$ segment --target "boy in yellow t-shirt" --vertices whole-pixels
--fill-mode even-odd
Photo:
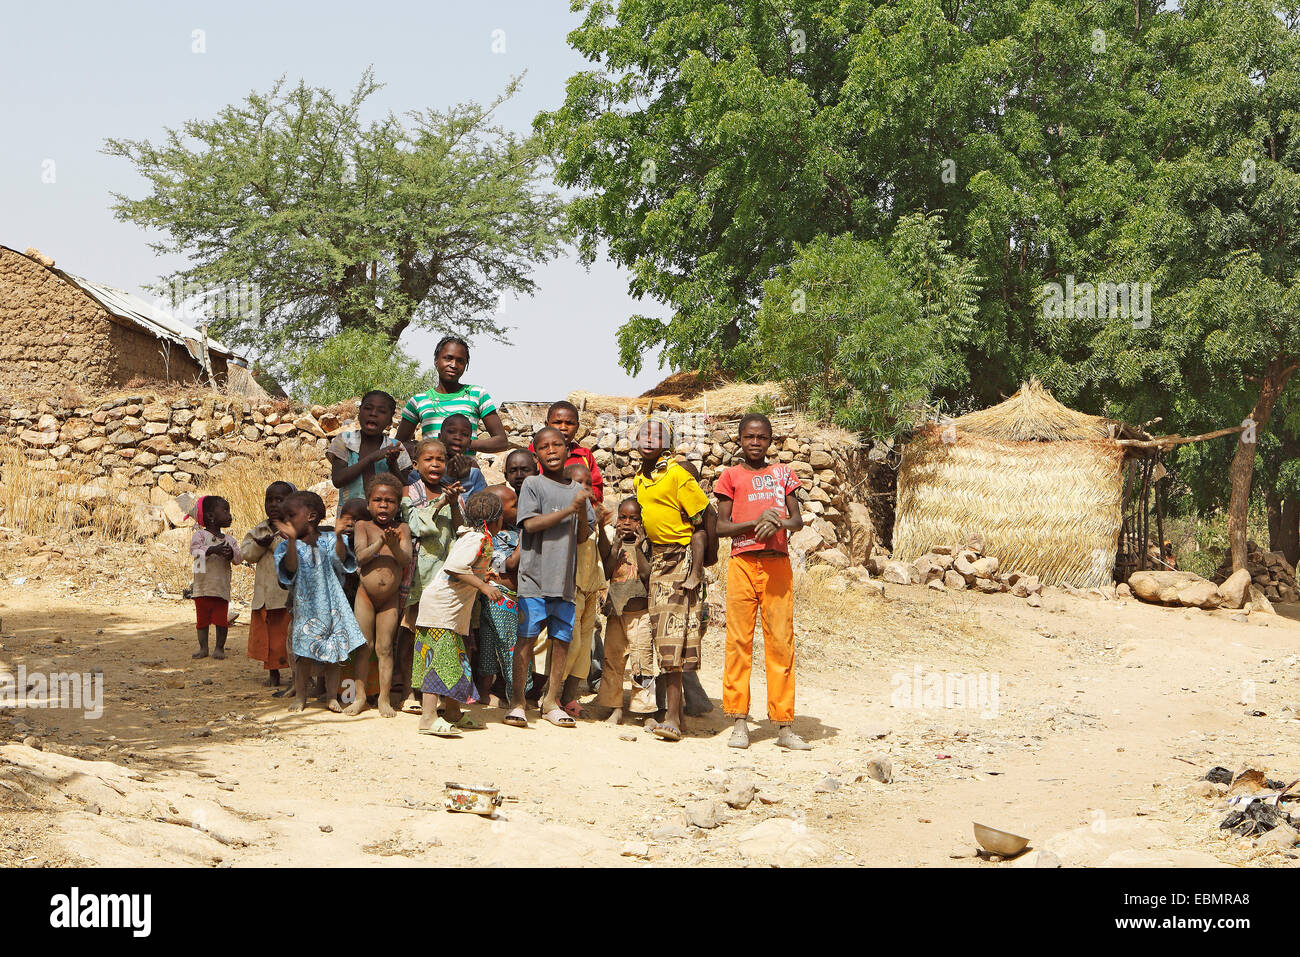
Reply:
[[[651,547],[648,613],[661,670],[666,680],[665,720],[654,728],[654,734],[664,740],[679,741],[682,735],[682,675],[685,670],[698,670],[704,625],[701,615],[701,591],[707,535],[702,519],[710,502],[696,480],[673,459],[671,430],[666,423],[651,418],[637,432],[636,447],[642,458],[641,469],[634,479],[634,487],[647,540]]]

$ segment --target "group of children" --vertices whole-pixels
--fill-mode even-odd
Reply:
[[[629,710],[662,740],[679,741],[684,732],[683,675],[699,669],[705,624],[704,569],[716,561],[718,536],[729,538],[723,709],[735,721],[730,746],[748,748],[749,683],[755,622],[762,615],[770,720],[778,726],[777,745],[803,751],[810,746],[793,732],[794,682],[793,595],[787,536],[803,525],[795,494],[800,482],[789,466],[766,462],[773,431],[764,415],[748,415],[739,422],[740,463],[726,469],[715,484],[716,510],[689,466],[675,460],[669,423],[651,417],[634,434],[641,463],[632,495],[611,508],[604,502],[603,478],[590,450],[577,443],[578,410],[567,401],[553,403],[528,449],[513,449],[504,461],[505,483],[488,487],[474,455],[510,447],[494,405],[484,389],[459,383],[470,358],[467,344],[449,336],[434,351],[439,384],[407,402],[396,437],[387,435],[398,404],[389,394],[373,390],[361,399],[356,429],[340,433],[326,451],[340,504],[331,527],[321,497],[277,480],[265,490],[265,518],[238,543],[223,531],[232,523],[229,504],[216,495],[197,500],[192,548],[199,657],[209,655],[209,626],[216,627],[215,658],[224,658],[232,563],[256,566],[248,648],[279,687],[282,670],[292,669],[290,710],[298,711],[316,694],[334,711],[358,715],[372,697],[384,717],[419,708],[419,732],[452,738],[483,726],[464,706],[481,702],[504,708],[504,724],[527,728],[529,702],[536,700],[542,719],[559,728],[574,728],[581,683],[599,667],[597,705],[612,724],[625,720],[624,680],[631,680]],[[598,613],[605,617],[603,652],[592,656]],[[371,679],[371,656],[377,661],[377,687]]]

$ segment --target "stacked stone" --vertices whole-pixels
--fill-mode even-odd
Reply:
[[[243,398],[200,392],[173,399],[144,393],[68,409],[48,400],[0,399],[0,442],[18,448],[33,468],[53,471],[67,469],[80,477],[99,478],[172,495],[194,489],[209,473],[225,462],[271,454],[282,459],[292,456],[322,460],[328,440],[343,425],[339,416],[320,406],[294,411],[284,403],[255,403]]]

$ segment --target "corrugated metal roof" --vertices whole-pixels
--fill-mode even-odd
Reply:
[[[202,333],[146,300],[120,289],[85,279],[55,268],[58,273],[74,283],[114,315],[132,322],[158,337],[184,344],[194,358],[199,361],[202,339]],[[207,344],[210,351],[229,358],[236,354],[209,336]]]
[[[142,298],[120,289],[85,279],[54,266],[46,266],[52,271],[76,285],[113,315],[142,328],[156,337],[184,345],[194,359],[201,362],[200,354],[203,338],[202,332],[178,319],[169,312]],[[225,357],[247,361],[210,336],[207,341],[209,351]],[[19,252],[8,247],[0,246],[13,252]]]

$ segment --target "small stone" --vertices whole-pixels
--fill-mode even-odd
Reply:
[[[635,743],[638,739],[637,735],[630,733],[620,734],[620,740],[625,741],[631,742]]]
[[[685,809],[688,822],[692,826],[703,829],[714,829],[722,822],[723,813],[718,803],[710,800],[702,800],[689,803]]]
[[[867,763],[865,772],[867,777],[880,783],[888,784],[892,782],[892,762],[888,756],[882,755],[877,755],[870,758]]]
[[[650,847],[647,841],[628,841],[623,844],[620,854],[625,857],[648,858],[650,853]]]
[[[652,832],[652,837],[657,841],[684,839],[690,837],[690,831],[685,827],[680,824],[674,823],[666,823],[658,826]]]
[[[319,830],[323,833],[332,833],[333,829],[331,825],[325,824],[327,825],[320,825]]]
[[[23,745],[36,750],[43,750],[43,744],[42,739],[36,736],[28,736],[23,739]]]
[[[733,809],[744,810],[752,803],[756,793],[754,783],[748,779],[743,779],[734,783],[724,797],[725,803]]]
[[[822,779],[814,789],[818,793],[834,793],[840,789],[841,783],[833,777],[828,775]]]

